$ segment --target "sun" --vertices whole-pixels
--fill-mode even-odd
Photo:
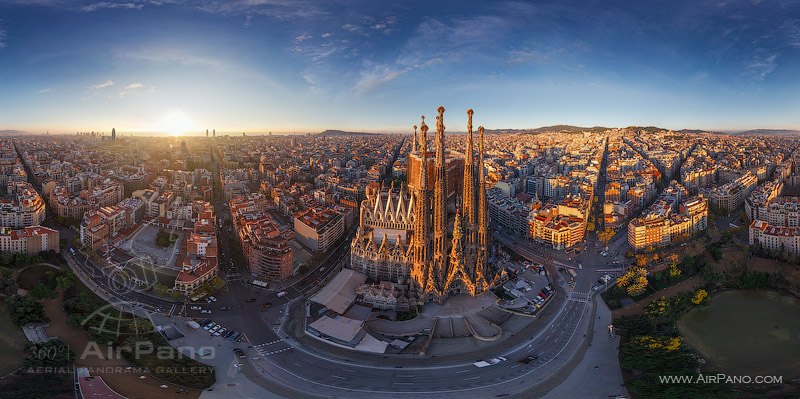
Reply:
[[[191,130],[191,126],[192,124],[191,119],[187,114],[180,110],[171,110],[163,115],[160,120],[159,126],[159,130],[174,136],[180,136],[185,134]]]

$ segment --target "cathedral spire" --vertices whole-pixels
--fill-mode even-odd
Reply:
[[[425,124],[424,115],[420,118],[422,119],[420,127],[421,135],[420,150],[421,154],[421,158],[419,182],[420,190],[427,192],[427,182],[428,178],[427,173],[427,136],[428,126]]]
[[[447,184],[445,152],[445,128],[443,120],[443,116],[445,108],[441,106],[438,108],[436,140],[436,156],[435,163],[436,179],[434,189],[433,221],[434,237],[432,279],[436,288],[440,293],[443,288],[448,271],[447,265],[448,261],[447,240]]]
[[[478,176],[478,202],[477,206],[478,210],[477,233],[477,254],[475,275],[476,283],[485,282],[488,274],[487,262],[488,238],[488,221],[485,184],[484,165],[484,129],[482,125],[479,128],[479,135]]]
[[[453,235],[449,259],[449,269],[445,283],[444,292],[447,294],[457,293],[465,290],[472,295],[475,295],[474,287],[469,278],[464,268],[465,264],[463,242],[462,220],[460,211],[456,211],[453,224]]]
[[[412,146],[411,151],[412,153],[417,151],[418,149],[418,140],[417,125],[415,125],[413,126],[414,132]]]
[[[467,112],[468,119],[467,124],[467,141],[464,163],[462,202],[465,235],[464,240],[464,263],[471,278],[474,278],[476,243],[476,233],[475,229],[476,219],[475,188],[473,135],[472,126],[472,119],[474,111],[470,108]]]
[[[420,142],[420,165],[418,171],[418,186],[413,194],[416,199],[414,206],[415,214],[413,235],[412,236],[412,251],[413,261],[410,272],[410,277],[413,289],[416,291],[417,295],[422,296],[427,290],[430,283],[429,278],[430,270],[430,255],[428,250],[429,244],[428,232],[430,227],[428,215],[429,199],[428,201],[427,174],[427,132],[428,128],[424,121],[424,115],[420,126],[421,135]]]

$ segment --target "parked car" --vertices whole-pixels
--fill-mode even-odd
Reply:
[[[276,294],[277,297],[280,298],[286,295],[288,293],[285,291],[281,291]]]
[[[518,361],[520,362],[518,363],[527,364],[538,359],[538,356],[534,355],[530,355]]]
[[[212,321],[209,319],[202,319],[198,324],[203,327],[211,323]]]
[[[235,341],[243,335],[239,332],[234,331],[234,333],[229,336],[228,339],[232,341]]]
[[[245,358],[246,356],[245,352],[239,348],[234,348],[233,351],[239,359],[240,358]]]
[[[202,314],[210,314],[212,313],[211,310],[204,309],[199,312]]]
[[[203,309],[199,306],[193,305],[194,306],[190,306],[190,310],[199,310]]]
[[[262,304],[261,308],[264,309],[268,309],[272,304],[271,302],[267,302],[263,304]]]
[[[214,333],[215,336],[219,336],[223,334],[226,330],[226,328],[222,327],[224,328],[222,328]]]
[[[219,330],[219,329],[223,327],[220,325],[215,325],[214,327],[209,330],[208,331],[213,334],[214,333]]]
[[[203,329],[207,331],[211,331],[209,330],[214,327],[216,324],[215,322],[211,322],[203,326]]]
[[[231,310],[231,307],[229,306],[221,306],[220,308],[219,306],[219,310],[223,310],[221,311],[227,310]]]
[[[208,299],[209,299],[213,302],[216,302],[217,300],[218,299],[213,296],[209,296]]]

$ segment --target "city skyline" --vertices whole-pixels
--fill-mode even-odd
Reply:
[[[416,2],[384,6],[363,2],[180,1],[70,2],[55,0],[19,0],[0,4],[0,118],[3,129],[58,133],[119,130],[121,137],[136,132],[203,135],[207,128],[230,134],[312,132],[330,129],[377,132],[412,132],[406,121],[418,119],[418,109],[432,109],[440,104],[452,109],[481,108],[486,118],[476,121],[489,129],[530,128],[559,124],[616,127],[635,125],[728,131],[768,128],[800,129],[795,93],[800,86],[793,74],[800,59],[800,10],[796,4],[759,2],[671,3],[668,10],[655,4],[587,3],[579,7],[545,2],[441,2],[430,5]]]

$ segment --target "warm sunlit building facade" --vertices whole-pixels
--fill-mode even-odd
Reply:
[[[641,250],[651,247],[666,246],[686,239],[706,229],[708,225],[708,201],[702,196],[689,196],[687,190],[677,182],[673,181],[651,207],[645,211],[642,216],[631,221],[628,225],[628,243],[635,250]]]

